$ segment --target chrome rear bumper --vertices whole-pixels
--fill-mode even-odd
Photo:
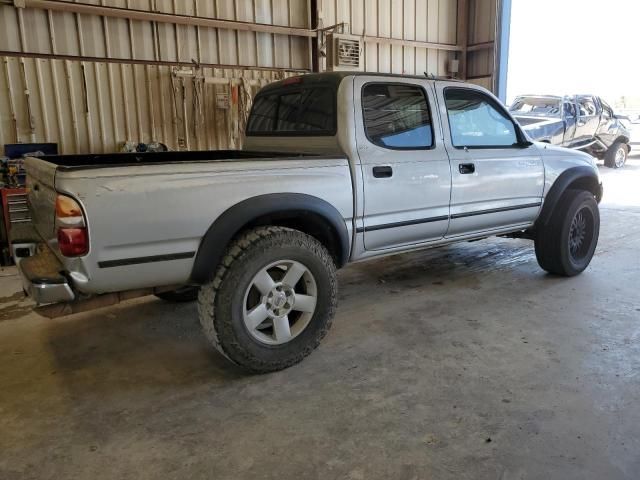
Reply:
[[[42,241],[33,230],[20,232],[20,238],[12,229],[12,252],[21,276],[24,291],[39,305],[67,302],[75,300],[75,294],[68,279],[62,274],[63,266],[47,244]]]
[[[75,299],[75,295],[71,287],[68,282],[56,283],[52,283],[45,279],[29,280],[21,270],[22,275],[23,287],[27,293],[38,305],[41,305],[64,302],[69,302]]]

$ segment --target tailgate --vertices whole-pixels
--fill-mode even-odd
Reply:
[[[55,237],[55,201],[56,197],[55,184],[56,165],[39,158],[33,157],[29,157],[25,159],[25,168],[27,175],[27,180],[28,198],[32,222],[37,231],[43,239],[49,240]]]

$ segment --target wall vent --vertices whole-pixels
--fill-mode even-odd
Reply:
[[[359,36],[342,34],[327,34],[327,71],[333,71],[348,70],[346,71],[362,70],[362,55],[363,47],[362,40]]]

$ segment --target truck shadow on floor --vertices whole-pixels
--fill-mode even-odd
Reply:
[[[226,381],[241,377],[244,373],[221,358],[207,342],[201,332],[195,304],[169,304],[152,296],[113,307],[51,321],[47,329],[48,347],[54,358],[57,374],[68,376],[70,381],[87,379],[86,374],[90,373],[89,380],[97,389],[106,380],[105,390],[126,386],[157,384],[187,384],[213,378]]]
[[[52,357],[55,374],[73,391],[87,390],[108,395],[123,389],[134,389],[144,386],[158,386],[220,385],[248,377],[247,373],[226,361],[209,344],[201,332],[196,304],[172,304],[148,297],[109,308],[51,321],[46,327],[46,345]],[[345,310],[356,307],[358,303],[402,290],[435,288],[446,283],[448,288],[466,291],[479,289],[481,277],[490,272],[511,270],[510,276],[521,278],[538,269],[531,242],[500,239],[454,245],[439,249],[404,254],[348,267],[340,273],[341,304]],[[341,322],[339,306],[336,322]],[[537,277],[544,277],[543,272],[537,271]],[[349,342],[354,339],[340,339]]]

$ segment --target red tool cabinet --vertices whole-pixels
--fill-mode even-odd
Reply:
[[[27,223],[31,221],[30,215],[27,202],[27,193],[25,188],[5,188],[0,189],[3,211],[4,227],[8,238],[12,225],[23,223]]]

